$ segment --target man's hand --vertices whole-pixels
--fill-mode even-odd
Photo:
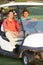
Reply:
[[[14,33],[18,38],[19,36],[19,32],[14,32]]]
[[[37,19],[36,18],[32,18],[32,21],[37,21]]]
[[[16,35],[14,36],[19,37],[19,33],[21,32],[11,32],[13,36]]]

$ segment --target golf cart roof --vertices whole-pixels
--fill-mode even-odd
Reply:
[[[0,7],[12,6],[17,5],[34,5],[32,6],[39,5],[43,5],[43,3],[33,2],[15,2],[17,3],[13,2],[14,3],[9,2],[11,3],[1,4]]]

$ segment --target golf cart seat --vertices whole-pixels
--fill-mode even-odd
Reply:
[[[6,37],[4,32],[1,32],[1,37],[5,40],[9,42],[8,38]]]
[[[9,42],[8,38],[6,37],[3,27],[3,23],[1,26],[1,37],[5,40]]]

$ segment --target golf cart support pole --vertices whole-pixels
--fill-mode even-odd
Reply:
[[[20,6],[17,6],[17,7],[18,19],[20,20],[20,24],[21,24],[24,36],[25,39],[25,31],[23,27],[21,16],[20,10]]]

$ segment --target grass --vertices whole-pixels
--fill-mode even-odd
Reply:
[[[21,59],[16,59],[4,56],[0,56],[0,65],[23,65]]]
[[[27,0],[14,0],[17,2],[25,2],[29,0]],[[3,4],[4,2],[4,4],[10,1],[3,1],[1,0],[0,3],[1,4]]]
[[[43,15],[32,15],[29,17],[34,18],[39,20],[43,20]]]
[[[0,56],[0,65],[23,65],[22,62],[22,60],[21,59],[17,59],[9,57],[4,56]],[[43,61],[36,61],[36,63],[35,61],[36,65],[43,65]]]
[[[15,0],[15,2],[23,2],[32,1],[32,0]],[[10,1],[5,0],[7,1],[2,0],[4,1],[0,0],[0,4],[3,4],[4,2],[4,4],[8,2]],[[42,0],[33,0],[34,3],[35,2],[43,2]]]

